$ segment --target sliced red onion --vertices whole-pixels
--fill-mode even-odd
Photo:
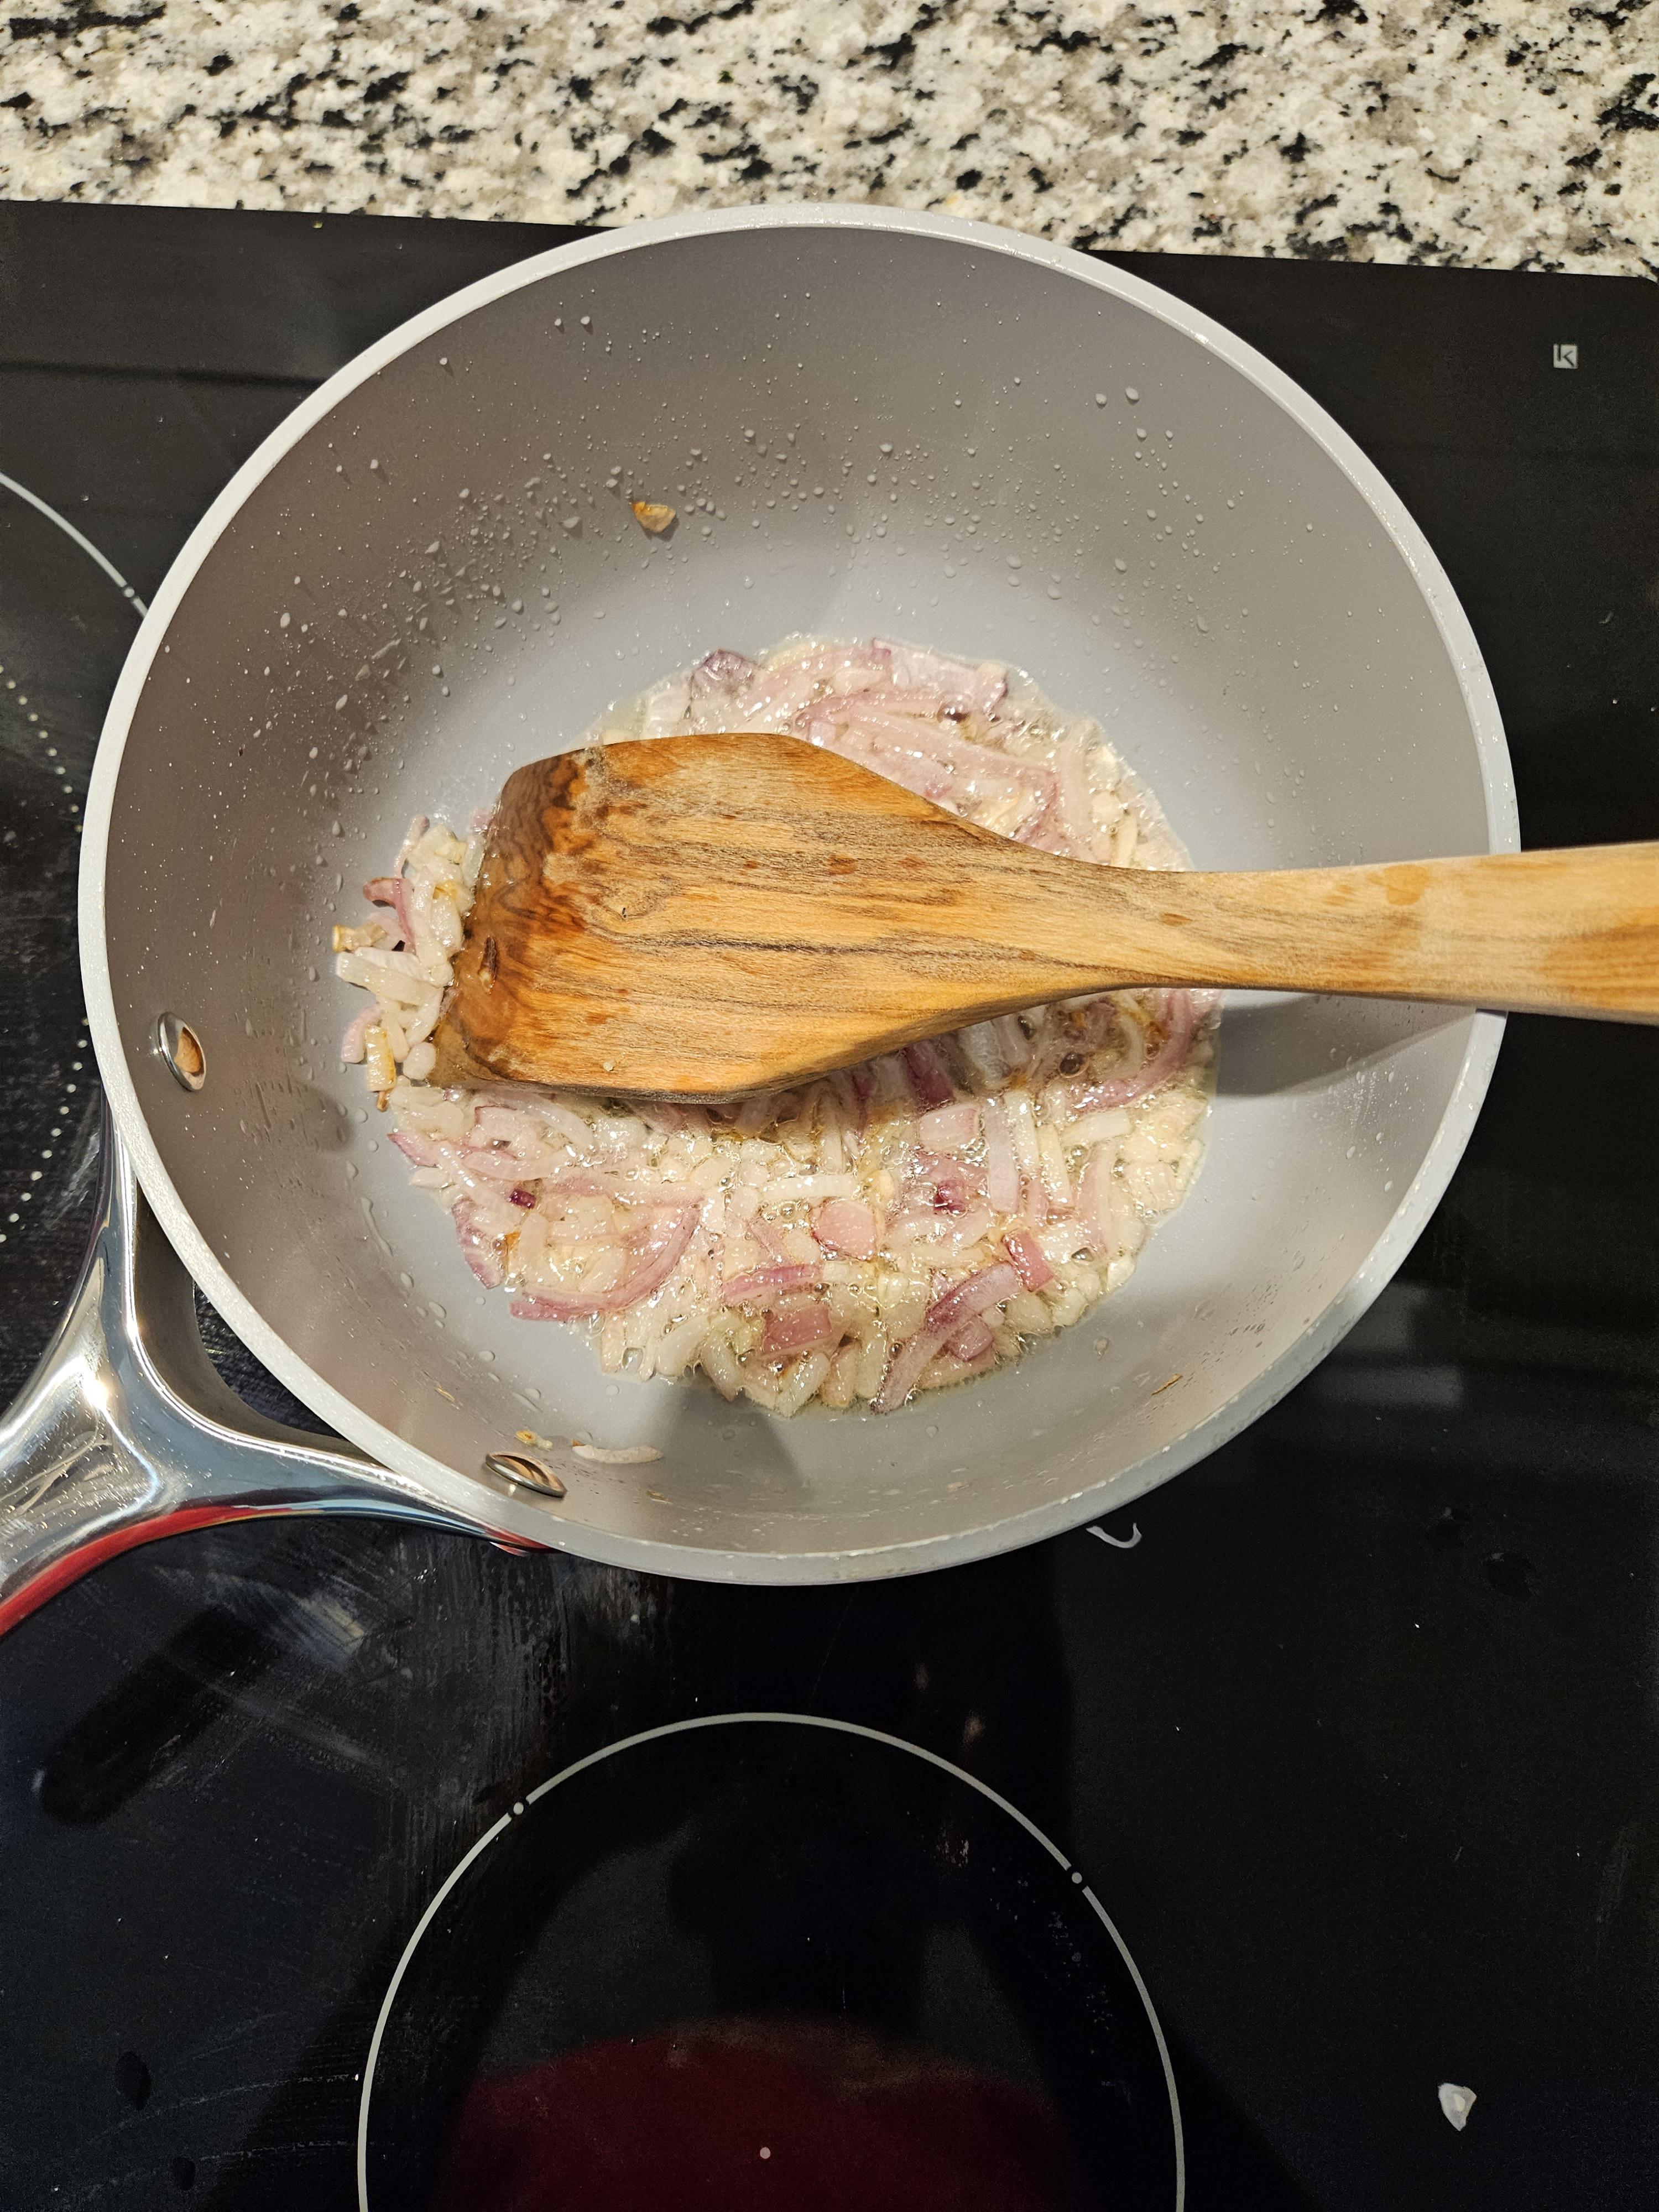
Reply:
[[[1156,1054],[1134,1074],[1075,1086],[1070,1096],[1074,1114],[1128,1104],[1160,1087],[1179,1071],[1193,1042],[1200,1017],[1193,993],[1174,989],[1163,994],[1160,1017],[1164,1025],[1164,1037]]]
[[[793,665],[786,669],[757,675],[736,690],[736,709],[744,718],[738,727],[782,732],[792,725],[799,728],[801,715],[810,714],[817,678],[810,671]]]
[[[991,1024],[1008,1068],[1013,1070],[1024,1066],[1032,1056],[1032,1042],[1016,1014],[994,1018]]]
[[[884,1242],[894,1256],[911,1263],[948,1264],[952,1256],[981,1239],[993,1220],[988,1209],[976,1206],[960,1212],[936,1206],[930,1190],[914,1195],[889,1212]]]
[[[1092,794],[1081,749],[1066,740],[1069,733],[1063,732],[1054,751],[1056,795],[1054,817],[1066,850],[1077,859],[1092,858],[1095,838]]]
[[[933,1188],[932,1204],[937,1211],[959,1214],[966,1210],[975,1193],[974,1182],[966,1168],[959,1162],[922,1152],[917,1158],[917,1175],[921,1181]]]
[[[425,835],[429,825],[429,817],[422,814],[417,814],[412,817],[391,872],[394,877],[401,877],[402,872],[416,846]]]
[[[915,1110],[915,1097],[902,1058],[896,1052],[876,1056],[865,1066],[872,1085],[870,1106],[872,1118],[878,1122],[891,1119],[896,1121],[911,1118]]]
[[[468,1146],[460,1154],[466,1169],[489,1181],[513,1184],[527,1180],[538,1180],[554,1175],[562,1164],[553,1153],[546,1152],[527,1155],[489,1146]]]
[[[994,1212],[1010,1216],[1018,1211],[1020,1194],[1019,1169],[1006,1106],[1000,1096],[982,1101],[981,1116],[985,1136],[985,1194]]]
[[[955,1093],[951,1079],[934,1044],[925,1041],[903,1047],[902,1057],[917,1103],[924,1108],[939,1107],[952,1102]]]
[[[878,644],[854,644],[817,646],[796,653],[781,672],[830,681],[833,696],[860,688],[856,679],[882,680],[890,673],[890,654]]]
[[[906,1401],[944,1340],[923,1328],[916,1331],[891,1357],[880,1390],[871,1402],[873,1413],[886,1413],[896,1409]]]
[[[542,1180],[544,1193],[570,1196],[606,1196],[636,1208],[678,1208],[687,1202],[683,1191],[672,1188],[653,1191],[639,1188],[623,1175],[582,1169],[563,1171]]]
[[[635,1194],[622,1177],[586,1170],[562,1172],[544,1182],[544,1192],[572,1196],[601,1196],[631,1199]]]
[[[737,1102],[731,1125],[743,1136],[755,1136],[771,1121],[786,1117],[787,1110],[783,1099],[776,1094],[760,1093],[746,1097]]]
[[[499,1243],[477,1224],[472,1202],[465,1197],[457,1200],[451,1214],[465,1263],[479,1281],[489,1288],[501,1287],[505,1277],[505,1260]]]
[[[773,1360],[792,1358],[802,1352],[827,1346],[837,1341],[842,1334],[822,1298],[807,1298],[786,1304],[769,1316],[759,1349],[763,1358]]]
[[[361,1064],[365,1059],[368,1030],[380,1018],[378,1006],[372,1005],[354,1018],[343,1035],[340,1048],[340,1058],[343,1064],[352,1065]]]
[[[635,1110],[648,1127],[672,1133],[687,1127],[687,1114],[672,1102],[659,1100],[641,1103]]]
[[[842,1113],[848,1121],[856,1120],[858,1114],[857,1095],[854,1086],[850,1071],[843,1068],[829,1071],[823,1079],[827,1084]]]
[[[830,1250],[854,1260],[867,1260],[874,1257],[878,1242],[878,1227],[874,1210],[866,1203],[851,1200],[834,1199],[824,1200],[814,1218],[814,1231],[819,1243]]]
[[[410,885],[401,874],[373,878],[362,885],[363,895],[370,903],[392,908],[395,914],[404,945],[411,947],[414,942],[414,926],[410,904]]]
[[[947,1348],[957,1358],[969,1364],[981,1358],[992,1348],[994,1340],[993,1330],[981,1316],[975,1316],[966,1321],[949,1340]]]
[[[818,1268],[811,1265],[793,1264],[755,1269],[726,1280],[721,1287],[722,1303],[730,1307],[751,1304],[769,1304],[786,1294],[816,1285],[820,1279]]]
[[[980,1109],[977,1101],[969,1100],[937,1107],[921,1115],[918,1126],[922,1143],[935,1151],[958,1151],[971,1145],[979,1133]]]
[[[923,648],[907,646],[900,642],[878,639],[874,643],[887,653],[894,684],[927,685],[944,693],[950,703],[963,710],[988,714],[1007,693],[1006,672],[991,663],[973,665]]]
[[[745,1225],[751,1237],[765,1249],[775,1264],[785,1267],[794,1265],[782,1235],[777,1227],[758,1211],[749,1218]]]
[[[830,749],[878,775],[937,804],[947,803],[953,796],[956,783],[951,768],[933,757],[878,746],[867,735],[851,730],[836,731],[832,724],[815,720],[809,733],[813,743]]]
[[[952,1285],[930,1305],[923,1327],[938,1332],[945,1341],[961,1319],[1004,1304],[1019,1287],[1016,1271],[1007,1264],[998,1261]]]
[[[516,1187],[507,1193],[508,1203],[523,1209],[533,1209],[537,1204],[536,1195],[532,1190],[522,1187]]]
[[[926,738],[937,726],[947,703],[945,693],[935,686],[890,686],[860,689],[828,696],[813,703],[811,711],[814,718],[824,716],[842,726],[860,725],[879,730],[889,726],[895,717],[930,726],[929,731],[917,736],[920,748],[927,750]]]
[[[489,1094],[478,1093],[472,1132],[475,1141],[483,1144],[518,1144],[526,1140],[537,1141],[539,1134],[527,1115],[520,1109],[493,1103]]]
[[[692,678],[693,686],[729,685],[750,680],[757,672],[757,664],[749,657],[734,650],[720,648],[709,653],[693,668]]]
[[[593,1132],[589,1123],[568,1108],[550,1098],[543,1098],[537,1103],[539,1117],[552,1132],[562,1138],[574,1147],[580,1147],[591,1142]]]
[[[1019,1277],[1014,1267],[1000,1261],[955,1284],[932,1304],[921,1327],[894,1353],[879,1391],[871,1405],[874,1412],[889,1412],[904,1404],[937,1351],[950,1341],[967,1320],[1005,1302],[1021,1288]]]
[[[1053,1279],[1054,1273],[1035,1237],[1027,1231],[1013,1230],[1004,1238],[1004,1248],[1026,1290],[1036,1291]]]
[[[817,702],[806,715],[806,733],[813,743],[828,747],[916,793],[961,811],[980,796],[1005,796],[1024,790],[1036,806],[1021,830],[1025,836],[1054,810],[1058,787],[1054,772],[1047,764],[970,741],[949,726],[915,713],[896,711],[896,695],[878,691]]]
[[[1053,772],[1043,763],[1003,753],[949,733],[936,725],[907,725],[896,720],[884,727],[872,717],[863,726],[871,744],[878,755],[881,770],[898,781],[908,781],[886,763],[921,759],[945,770],[957,781],[951,801],[961,811],[980,797],[1003,798],[1020,790],[1028,793],[1036,810],[1028,821],[1040,821],[1054,805],[1056,787]],[[920,747],[909,737],[910,728],[925,727],[929,741]]]
[[[391,1133],[391,1142],[416,1167],[429,1168],[438,1165],[441,1157],[438,1146],[432,1141],[410,1131],[393,1130]]]
[[[655,1291],[666,1281],[690,1241],[701,1214],[701,1205],[684,1205],[672,1212],[660,1211],[650,1224],[623,1240],[631,1263],[629,1273],[611,1289],[599,1293],[550,1297],[540,1295],[515,1301],[511,1310],[515,1317],[538,1320],[573,1320],[623,1310]]]
[[[1076,1213],[1077,1223],[1092,1254],[1105,1251],[1114,1241],[1110,1192],[1115,1153],[1113,1146],[1103,1144],[1092,1147],[1079,1189]]]

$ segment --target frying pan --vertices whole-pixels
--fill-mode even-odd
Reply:
[[[325,1507],[404,1512],[653,1571],[772,1583],[890,1575],[972,1559],[1083,1522],[1187,1468],[1272,1405],[1350,1328],[1401,1261],[1448,1182],[1482,1099],[1502,1026],[1486,1014],[1291,997],[1236,1001],[1225,1012],[1206,1165],[1121,1295],[1006,1372],[889,1415],[775,1417],[698,1388],[606,1376],[574,1332],[517,1322],[468,1274],[445,1217],[407,1176],[337,1048],[352,996],[328,974],[327,925],[385,866],[416,811],[465,821],[519,763],[568,745],[605,706],[720,643],[757,651],[791,632],[895,635],[1025,665],[1059,702],[1098,715],[1203,866],[1267,867],[1513,848],[1514,797],[1495,700],[1467,623],[1436,558],[1381,476],[1307,396],[1224,329],[1133,277],[1054,246],[943,218],[826,207],[731,211],[646,225],[543,255],[478,283],[394,331],[318,390],[238,472],[186,544],[149,611],[108,712],[88,805],[80,922],[91,1026],[114,1125],[100,1241],[66,1328],[7,1429],[3,1599],[11,1618],[112,1547],[222,1514]],[[186,1269],[251,1349],[344,1439],[337,1449],[260,1424],[214,1381],[190,1325]],[[189,1024],[206,1056],[201,1088],[183,1087],[157,1042],[165,1017]],[[537,1455],[565,1495],[530,1490],[489,1464],[503,1451]],[[649,540],[629,514],[629,494],[677,506],[674,531]],[[660,1455],[618,1465],[571,1442]]]

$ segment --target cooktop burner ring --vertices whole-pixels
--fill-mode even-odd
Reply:
[[[1044,1884],[1019,1926],[1028,1943],[1037,1923],[1056,1959],[1065,1951],[1064,1976],[1080,1969],[1079,1987],[1067,1992],[1062,1980],[1043,1987],[1044,2004],[1078,2005],[1071,2033],[1090,2048],[1089,2063],[1109,2039],[1145,2038],[1147,2054],[1156,2053],[1141,2074],[1143,2083],[1154,2073],[1167,2106],[1167,2169],[1176,2212],[1182,2212],[1185,2186],[1185,2158],[1180,2105],[1170,2052],[1151,1995],[1121,1934],[1079,1867],[1028,1815],[988,1784],[935,1753],[880,1729],[809,1714],[783,1711],[735,1711],[695,1717],[634,1734],[573,1762],[522,1796],[465,1853],[424,1907],[392,1972],[376,2018],[364,2065],[358,2109],[356,2166],[358,2212],[382,2212],[389,2179],[399,2201],[405,2201],[412,2174],[398,2166],[394,2179],[385,2172],[388,2143],[405,2143],[408,2130],[394,2102],[387,2117],[386,2067],[393,2039],[410,2037],[410,1982],[425,1970],[441,1992],[441,1968],[430,1966],[429,1951],[436,1931],[462,1954],[466,1978],[488,1982],[500,1962],[492,1954],[490,1937],[501,1938],[486,1907],[476,1925],[466,1924],[465,1898],[498,1846],[526,1836],[537,1810],[560,1791],[619,1762],[632,1768],[645,1756],[672,1748],[699,1758],[694,1778],[701,1784],[708,1775],[708,1746],[714,1731],[726,1738],[720,1747],[734,1772],[748,1746],[772,1762],[769,1785],[784,1769],[798,1770],[803,1749],[821,1786],[817,1754],[820,1747],[843,1768],[851,1767],[867,1788],[891,1753],[914,1764],[910,1781],[930,1799],[921,1826],[946,1841],[944,1852],[960,1869],[977,1853],[999,1838],[1011,1850],[1018,1874],[1000,1884],[1004,1898],[1027,1887],[1034,1872]],[[442,2101],[444,2065],[455,2065],[444,2046],[453,2039],[451,2027],[441,2020],[430,2045],[421,2033],[419,2069],[410,2071],[409,2109]],[[1126,2021],[1114,2017],[1109,1980],[1121,1975],[1123,1992],[1131,1991],[1139,2017]],[[746,1923],[764,1917],[763,1881],[744,1891]],[[975,1808],[989,1820],[988,1828],[970,1837],[956,1826],[964,1807]],[[475,2025],[474,2042],[514,2001],[497,1989],[494,2009]],[[1126,2109],[1133,2108],[1134,2096],[1124,2079],[1098,2084],[1108,2100],[1115,2092]],[[1138,2196],[1113,2194],[1113,2203],[1169,2203],[1170,2189]],[[630,1806],[653,1793],[632,1771],[622,1787]],[[539,1934],[583,1879],[580,1875],[568,1887],[557,1887]],[[770,1827],[776,1828],[781,1793],[769,1785],[764,1794]],[[908,1794],[890,1787],[891,1767],[877,1787],[884,1803]],[[1097,1953],[1078,1940],[1085,1924],[1100,1945]],[[894,1865],[895,1887],[908,1900],[903,1872]],[[1153,2124],[1137,2112],[1133,2123],[1144,2136]],[[521,1892],[498,1881],[497,1891],[516,1899]],[[1085,2022],[1079,2000],[1086,1987],[1090,2019]],[[592,2054],[584,2045],[564,2055],[581,2059]],[[722,1811],[730,1809],[719,1782],[714,1785]],[[823,1805],[815,1801],[803,1810],[816,1820]],[[846,1856],[846,1837],[836,1836],[837,1858]],[[629,2034],[627,2043],[648,2045],[653,2039]],[[379,2136],[376,2130],[377,2088],[382,2109]],[[619,2036],[602,2047],[614,2050],[624,2039]],[[554,1858],[548,1853],[538,1863],[544,1868]],[[412,2064],[407,2054],[392,2063]],[[562,1883],[562,1862],[553,1882]],[[757,2154],[769,2159],[769,2145]],[[994,1863],[990,1884],[998,1882]],[[975,1894],[988,1887],[979,1880]]]

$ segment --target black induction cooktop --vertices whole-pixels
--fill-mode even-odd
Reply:
[[[1516,1020],[1467,1159],[1403,1273],[1340,1352],[1243,1438],[1113,1521],[1001,1560],[902,1583],[792,1593],[674,1583],[370,1518],[250,1522],[175,1537],[103,1565],[0,1644],[0,2205],[720,2209],[1169,2207],[1219,2212],[1648,2206],[1659,2166],[1659,1162],[1647,1139],[1659,1070],[1654,1031]],[[99,1105],[76,982],[72,880],[91,747],[140,605],[218,486],[300,396],[370,339],[457,285],[574,234],[514,227],[25,205],[0,209],[0,1381],[19,1387],[71,1290],[94,1196]],[[1422,522],[1469,611],[1504,711],[1529,844],[1659,836],[1659,290],[1625,281],[1138,256],[1125,264],[1227,322],[1303,383],[1370,452]],[[204,1310],[209,1345],[244,1396],[315,1427]]]

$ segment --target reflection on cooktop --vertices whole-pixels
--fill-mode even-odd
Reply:
[[[681,2212],[858,2205],[866,2212],[1090,2212],[1178,2203],[1181,2126],[1163,2040],[1137,1971],[1083,1876],[1016,1808],[957,1768],[884,1734],[799,1716],[737,1715],[680,1723],[642,1735],[579,1764],[519,1801],[457,1868],[422,1920],[384,2002],[363,2092],[360,2171],[366,2204],[476,2212],[672,2204]]]
[[[83,1015],[73,915],[82,812],[100,720],[143,604],[76,521],[44,500],[32,484],[0,468],[0,938],[8,956],[0,963],[0,1397],[9,1400],[26,1376],[75,1285],[96,1191],[99,1089]],[[11,1282],[27,1287],[27,1299],[4,1296]]]

